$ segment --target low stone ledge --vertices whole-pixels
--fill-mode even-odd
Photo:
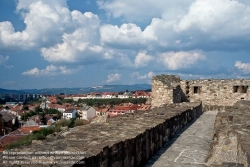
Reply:
[[[250,115],[250,102],[245,101],[241,101],[230,107],[225,107],[225,112],[218,112],[215,123],[214,136],[211,145],[208,157],[207,158],[207,163],[217,165],[228,164],[238,164],[238,166],[242,165],[248,167],[250,164],[250,119],[249,121]]]

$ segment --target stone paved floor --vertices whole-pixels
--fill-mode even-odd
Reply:
[[[217,112],[215,111],[208,111],[202,115],[191,124],[176,134],[174,138],[159,151],[155,156],[150,159],[145,167],[199,167],[208,166],[204,161],[207,155],[209,148],[213,135],[214,125],[215,119]]]

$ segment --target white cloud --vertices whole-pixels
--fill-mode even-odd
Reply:
[[[151,41],[156,39],[151,32],[146,31],[142,31],[140,27],[134,24],[130,23],[128,24],[122,24],[120,27],[111,25],[105,25],[101,26],[100,30],[101,42],[105,44],[110,44],[115,45],[119,47],[141,47],[141,45],[143,45],[147,44]]]
[[[13,25],[9,21],[4,22],[0,22],[0,44],[2,44],[2,47],[10,48],[13,47],[18,47],[22,49],[31,49],[35,47],[46,46],[54,43],[60,40],[61,35],[67,30],[74,26],[73,21],[72,23],[71,13],[68,9],[66,5],[66,1],[47,1],[49,0],[42,1],[36,0],[32,1],[28,0],[29,1],[19,0],[17,4],[17,12],[21,14],[24,20],[24,23],[26,26],[24,30],[20,32],[15,32]]]
[[[10,56],[4,56],[0,55],[0,65],[4,64],[8,61],[9,57]]]
[[[148,53],[145,52],[139,52],[135,58],[134,63],[135,63],[135,67],[144,67],[148,65],[148,63],[154,59],[152,56],[146,54]]]
[[[191,4],[189,8],[189,12],[182,18],[177,27],[178,30],[183,31],[191,31],[193,34],[193,31],[198,30],[205,34],[210,34],[212,39],[219,39],[243,36],[250,33],[249,31],[250,27],[250,17],[248,17],[250,14],[250,7],[244,4],[240,1],[222,0],[218,1],[216,0],[212,0],[206,1],[196,0]]]
[[[35,68],[28,70],[22,73],[22,75],[39,76],[45,76],[62,75],[67,75],[72,74],[79,70],[80,69],[82,68],[80,67],[77,69],[68,69],[68,68],[64,66],[60,66],[58,67],[53,65],[49,65],[51,66],[48,66],[44,69],[39,70],[39,69],[35,67]]]
[[[123,17],[129,20],[133,18],[136,20],[140,20],[150,12],[149,11],[153,10],[152,15],[148,16],[152,21],[143,31],[138,25],[129,23],[127,24],[122,24],[121,27],[110,25],[105,25],[100,28],[101,41],[109,46],[119,48],[135,48],[152,50],[154,51],[162,49],[175,50],[179,49],[184,50],[204,49],[215,50],[225,50],[233,48],[239,50],[244,49],[248,49],[246,45],[239,44],[239,40],[242,43],[249,43],[250,37],[250,9],[249,2],[245,1],[217,0],[204,1],[200,0],[175,1],[173,2],[169,0],[161,0],[156,3],[148,0],[144,1],[140,0],[136,1],[128,0],[129,1],[117,0],[108,0],[104,1],[99,1],[99,7],[105,10],[114,17]]]
[[[139,72],[134,72],[132,75],[132,77],[136,77],[138,79],[143,79],[141,80],[146,79],[151,79],[154,75],[155,77],[155,73],[151,71],[149,73],[144,75],[140,75]]]
[[[159,62],[163,63],[167,68],[171,70],[175,70],[184,68],[188,68],[199,60],[203,60],[207,57],[197,52],[186,52],[180,51],[182,52],[170,52],[162,53],[160,56]]]
[[[150,71],[148,74],[148,77],[151,78],[156,75],[155,74],[155,73]]]
[[[106,77],[108,78],[106,82],[108,83],[120,80],[122,75],[117,73],[113,74],[110,74]]]
[[[24,30],[19,32],[14,30],[13,26],[9,21],[4,22],[0,22],[0,48],[3,47],[11,49],[11,48],[16,47],[23,49],[30,49],[49,48],[52,50],[51,46],[57,47],[60,49],[69,49],[70,51],[65,54],[70,54],[78,50],[82,51],[85,50],[85,46],[92,47],[88,49],[96,53],[99,50],[94,46],[99,44],[99,37],[97,37],[99,33],[99,20],[98,16],[91,13],[92,12],[87,12],[83,14],[77,10],[71,11],[69,10],[65,0],[55,0],[51,1],[47,0],[40,1],[42,0],[18,0],[16,11],[21,14],[24,20],[24,23],[26,26]],[[65,40],[68,40],[73,46],[76,42],[77,47],[71,49],[67,44]],[[51,55],[53,53],[47,53]],[[58,55],[56,53],[56,58]],[[72,42],[69,40],[73,40]]]
[[[7,68],[9,68],[9,69],[13,67],[13,65],[8,65],[7,60],[8,62],[9,56],[4,56],[0,55],[0,65],[2,65]]]
[[[250,63],[243,63],[240,61],[236,61],[235,64],[236,69],[237,68],[245,74],[249,74],[250,72]]]
[[[42,48],[41,51],[42,56],[48,61],[51,62],[73,62],[86,59],[88,57],[99,54],[102,52],[103,48],[100,46],[98,46],[98,42],[96,31],[98,31],[99,24],[99,20],[97,16],[91,13],[87,13],[81,14],[80,12],[74,11],[73,10],[74,19],[82,24],[81,28],[76,29],[73,33],[67,33],[63,34],[62,39],[63,42],[47,48]],[[79,20],[77,19],[82,18]]]
[[[107,12],[108,16],[111,16],[115,18],[119,18],[121,17],[131,22],[150,21],[152,18],[161,17],[163,13],[169,18],[174,17],[171,15],[178,14],[181,12],[186,11],[186,6],[190,4],[193,0],[184,0],[186,1],[178,0],[173,1],[171,0],[158,0],[157,3],[155,1],[149,0],[125,0],[127,1],[121,0],[98,0],[98,2],[97,3],[100,9],[104,9]]]

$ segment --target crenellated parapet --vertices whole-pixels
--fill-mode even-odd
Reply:
[[[168,104],[184,102],[201,102],[205,105],[209,106],[213,106],[217,105],[222,106],[231,106],[235,103],[240,100],[250,100],[250,79],[213,79],[191,80],[180,80],[179,76],[167,75],[160,75],[152,78],[152,107],[158,107],[165,104]]]

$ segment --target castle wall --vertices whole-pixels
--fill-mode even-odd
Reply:
[[[231,106],[238,101],[243,99],[246,100],[250,100],[250,80],[235,80],[231,79],[233,80],[197,80],[181,81],[181,84],[183,88],[185,93],[190,102],[194,102],[202,101],[203,105],[208,105],[213,106],[217,105],[224,106]]]
[[[98,166],[107,167],[111,166],[118,167],[126,167],[130,166],[132,167],[141,166],[145,165],[147,161],[161,149],[171,138],[179,129],[186,126],[186,124],[196,118],[202,114],[202,105],[197,105],[192,108],[187,108],[171,117],[165,120],[163,119],[155,125],[147,129],[143,132],[134,137],[129,139],[123,140],[112,145],[104,147],[102,151],[86,158],[81,161],[85,161],[84,165],[78,165],[83,167],[94,166]],[[167,115],[172,115],[171,108],[158,108],[153,111],[162,115],[168,113]],[[78,166],[76,163],[74,166]]]
[[[158,107],[165,104],[179,103],[182,102],[183,97],[184,95],[181,89],[180,84],[180,78],[179,76],[169,75],[159,75],[152,78],[152,96],[151,94],[152,99],[151,103],[152,107]]]
[[[93,123],[69,129],[65,129],[58,133],[52,134],[46,137],[46,140],[39,141],[33,140],[31,145],[27,145],[13,149],[12,152],[27,152],[31,153],[44,152],[55,152],[62,153],[64,152],[72,154],[62,154],[55,156],[66,156],[69,158],[55,159],[49,159],[44,163],[51,163],[44,165],[35,165],[38,166],[61,166],[66,167],[70,166],[91,167],[137,167],[145,165],[147,161],[161,149],[175,134],[179,130],[184,127],[190,122],[202,114],[202,105],[199,103],[181,103],[145,111],[138,111],[133,114],[123,115],[109,119],[104,123]],[[18,165],[16,166],[24,167],[35,162],[42,161],[36,156],[32,156],[32,159],[21,159],[18,153]],[[20,164],[21,160],[27,162],[27,164]],[[7,166],[12,166],[16,163],[15,162],[11,163]],[[2,157],[0,153],[0,161],[3,161]],[[61,164],[55,164],[60,160]],[[73,160],[75,164],[73,166],[72,162]],[[81,153],[82,154],[73,153],[75,152]]]
[[[250,100],[250,79],[220,79],[222,80],[217,79],[197,80],[180,80],[178,76],[168,75],[160,75],[152,78],[152,104],[151,102],[152,107],[157,107],[166,104],[185,102],[202,102],[204,106],[231,106],[235,103],[240,100]]]

